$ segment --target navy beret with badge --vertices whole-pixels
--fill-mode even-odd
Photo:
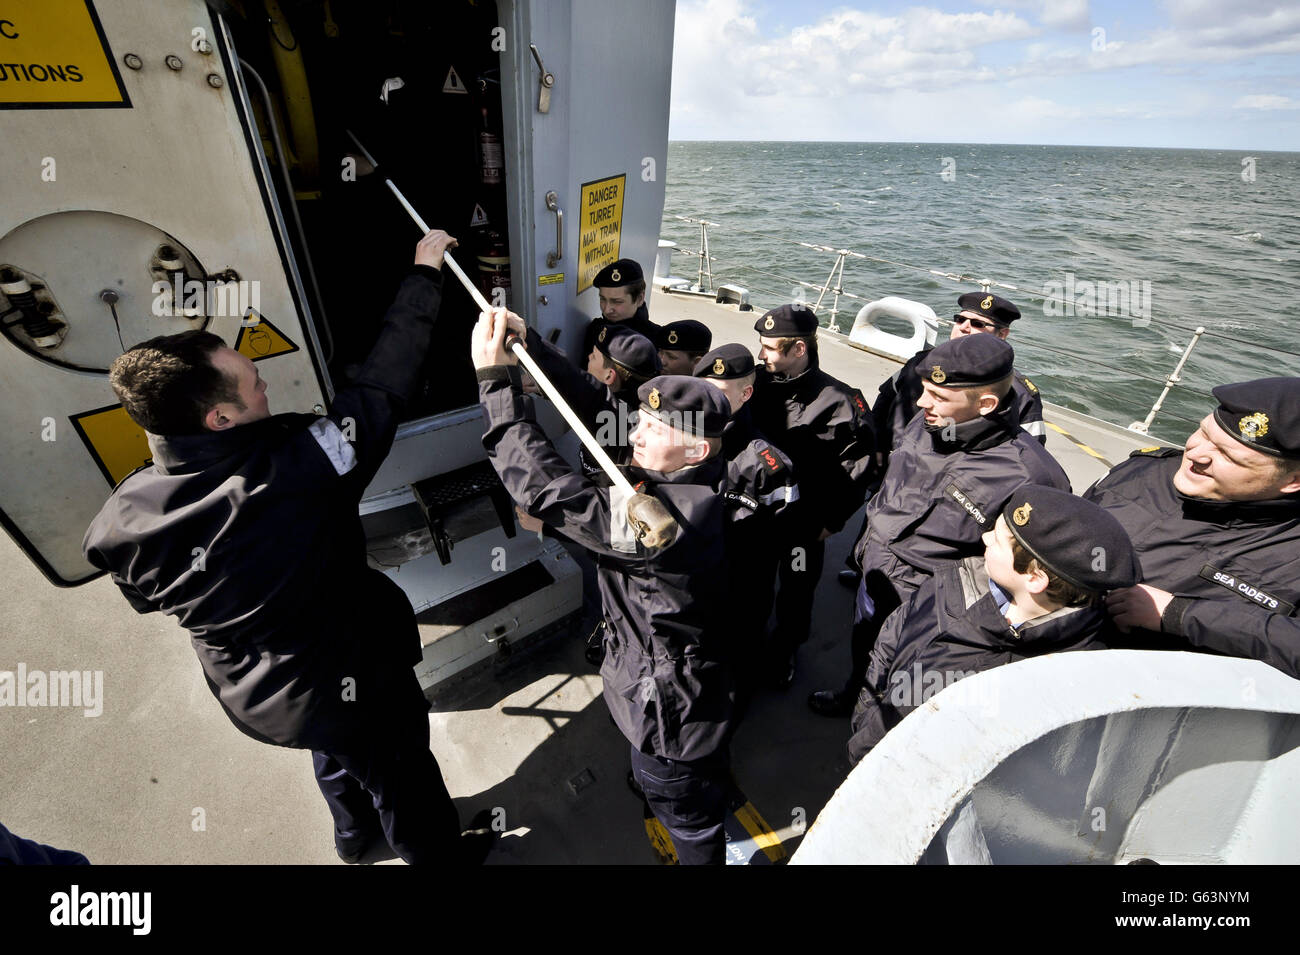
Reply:
[[[754,328],[762,337],[777,338],[810,338],[814,336],[819,323],[814,312],[806,306],[786,304],[770,310],[756,321]]]
[[[1218,386],[1212,389],[1212,394],[1220,403],[1214,412],[1215,421],[1228,433],[1248,447],[1274,457],[1300,458],[1300,377],[1276,377]]]
[[[988,292],[967,292],[958,297],[958,304],[961,309],[978,315],[1000,327],[1007,327],[1022,316],[1019,309],[1009,300]]]
[[[689,434],[705,437],[720,437],[731,416],[730,402],[722,391],[699,378],[684,376],[659,376],[641,385],[637,391],[642,413],[650,414],[672,427]]]
[[[745,346],[733,343],[721,346],[709,352],[694,366],[693,373],[695,377],[723,380],[730,380],[743,378],[755,372],[755,362],[753,356]]]
[[[670,323],[661,327],[658,334],[658,345],[660,349],[688,352],[707,352],[711,346],[712,336],[711,330],[704,323],[693,320],[683,320]]]
[[[662,369],[657,349],[648,338],[630,329],[606,324],[597,335],[596,347],[607,359],[625,372],[647,379],[657,376]]]
[[[1014,351],[1005,341],[993,335],[967,335],[943,342],[928,353],[917,367],[917,372],[923,380],[939,386],[956,388],[982,386],[1001,381],[1013,373]]]
[[[644,279],[642,268],[636,261],[629,259],[619,259],[599,271],[593,281],[593,286],[599,288],[619,287],[633,284]]]
[[[1104,591],[1134,586],[1141,580],[1141,567],[1135,550],[1125,529],[1111,513],[1097,504],[1062,490],[1031,484],[1023,486],[1012,495],[1003,511],[1003,517],[1016,540],[1050,573],[1083,590]]]

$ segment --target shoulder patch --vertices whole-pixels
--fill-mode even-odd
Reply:
[[[1026,377],[1022,377],[1021,379],[1026,388],[1033,394],[1039,394],[1039,389],[1032,381]]]
[[[754,447],[759,459],[767,468],[770,472],[775,473],[783,470],[783,464],[777,455],[773,453],[771,448],[760,443]]]
[[[865,414],[868,410],[862,395],[859,391],[854,390],[852,394],[852,399],[859,413]]]
[[[1182,449],[1157,446],[1151,446],[1132,451],[1129,458],[1142,456],[1160,458],[1172,456],[1176,454],[1181,455]]]

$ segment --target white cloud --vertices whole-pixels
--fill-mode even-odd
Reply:
[[[1237,109],[1277,110],[1292,109],[1300,109],[1300,102],[1284,96],[1267,94],[1241,96],[1232,106]]]

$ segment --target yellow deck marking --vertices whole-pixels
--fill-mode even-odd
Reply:
[[[750,801],[735,810],[735,816],[754,840],[755,844],[761,848],[770,861],[775,862],[785,858],[787,854],[779,838]]]
[[[1094,457],[1109,468],[1114,467],[1113,463],[1108,460],[1102,455],[1063,429],[1053,423],[1045,420],[1044,424],[1058,433],[1074,444],[1086,453]]]

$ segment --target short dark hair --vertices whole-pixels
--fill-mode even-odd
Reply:
[[[1012,535],[1010,542],[1013,567],[1018,574],[1027,574],[1036,569],[1043,571],[1048,578],[1049,583],[1043,595],[1049,601],[1060,607],[1080,606],[1092,604],[1100,598],[1100,592],[1079,588],[1056,575],[1039,561]]]
[[[204,418],[208,410],[218,403],[230,402],[242,411],[246,408],[238,395],[238,384],[212,365],[211,356],[226,344],[211,332],[191,330],[177,334],[157,337],[133,346],[114,361],[109,372],[109,382],[130,417],[147,432],[159,435],[198,434],[206,430]]]
[[[811,359],[817,357],[817,339],[815,334],[809,337],[802,337],[798,336],[777,338],[775,346],[783,356],[788,355],[796,343],[802,341],[806,343],[807,353]]]

